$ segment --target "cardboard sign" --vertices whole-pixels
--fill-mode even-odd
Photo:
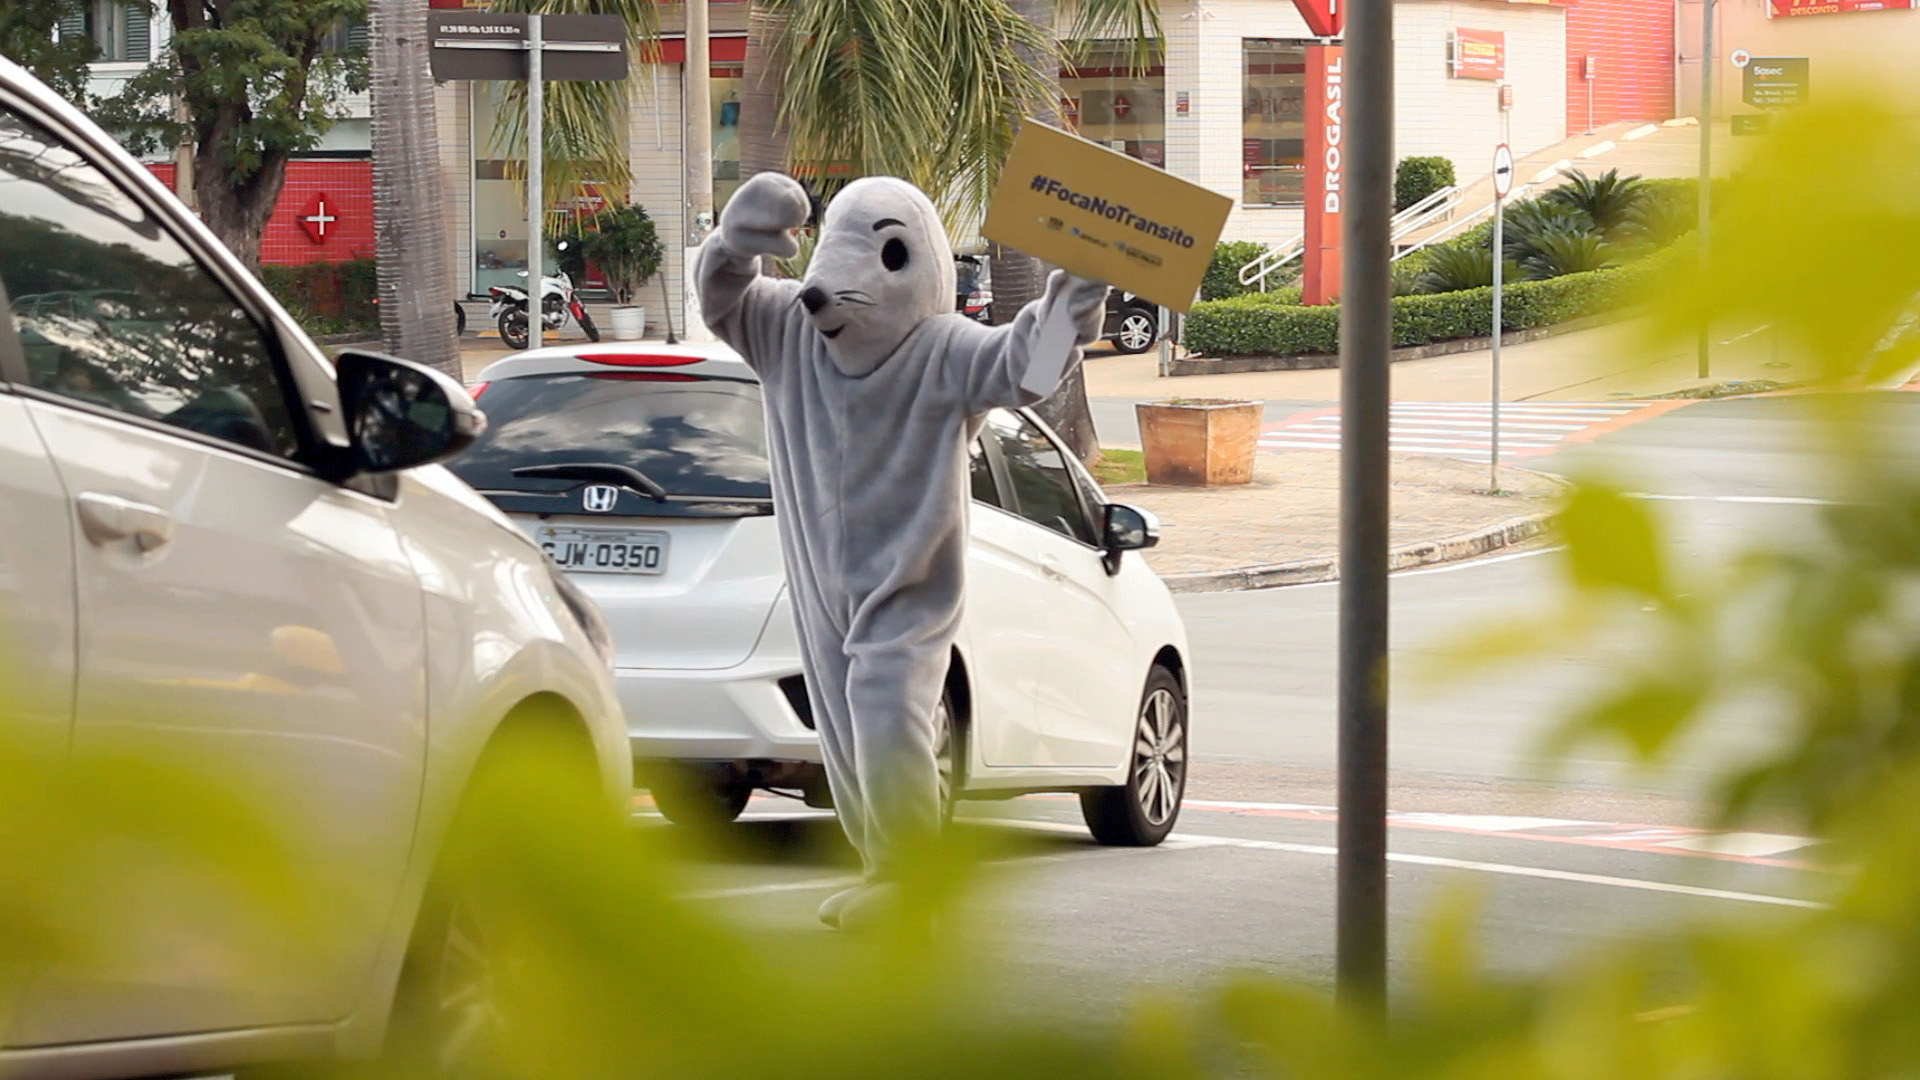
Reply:
[[[1030,120],[1023,125],[989,207],[982,233],[991,240],[1042,259],[1085,278],[1103,281],[1181,313],[1191,306],[1231,207],[1231,199],[1092,142]]]

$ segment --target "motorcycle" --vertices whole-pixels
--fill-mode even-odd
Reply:
[[[576,293],[572,280],[565,270],[557,270],[554,275],[542,277],[542,323],[544,332],[559,331],[570,314],[592,343],[600,340],[600,333]],[[510,349],[525,349],[530,341],[527,291],[511,286],[490,286],[488,291],[492,301],[491,314],[496,321],[501,339]],[[563,241],[557,246],[562,252],[569,244]]]

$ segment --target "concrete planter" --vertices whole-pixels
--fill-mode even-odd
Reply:
[[[1136,404],[1148,483],[1178,486],[1220,486],[1250,483],[1264,408],[1260,403],[1220,399],[1176,399],[1166,402]]]
[[[616,306],[610,310],[610,325],[612,336],[615,340],[628,341],[640,340],[644,336],[645,324],[645,308],[638,306]]]

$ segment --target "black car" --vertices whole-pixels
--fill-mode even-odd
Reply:
[[[1122,354],[1135,354],[1144,352],[1158,343],[1162,333],[1161,309],[1157,304],[1137,295],[1114,288],[1109,290],[1102,336]]]

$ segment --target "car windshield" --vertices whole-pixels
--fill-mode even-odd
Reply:
[[[448,464],[456,474],[510,512],[554,512],[553,497],[581,487],[578,479],[514,475],[514,470],[534,466],[585,463],[618,465],[634,469],[660,484],[671,500],[767,500],[771,493],[761,388],[753,380],[682,373],[592,372],[525,376],[490,382],[479,401],[490,422],[482,438]],[[709,502],[622,500],[622,510],[653,515],[710,515],[721,509]]]

